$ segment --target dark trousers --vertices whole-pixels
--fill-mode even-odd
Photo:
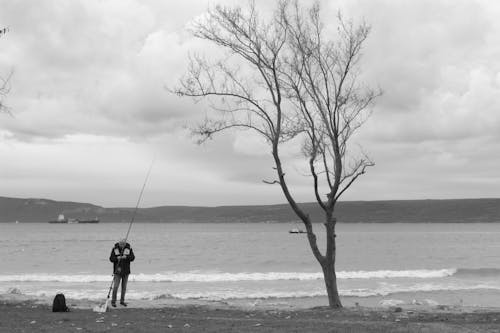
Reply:
[[[114,274],[114,282],[112,297],[112,302],[115,303],[117,298],[117,291],[121,281],[121,296],[120,300],[122,303],[125,299],[125,296],[128,279],[129,274],[122,276],[118,274]]]

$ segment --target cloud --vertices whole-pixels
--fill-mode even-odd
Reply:
[[[16,110],[16,121],[7,121],[4,125],[21,137],[27,139],[31,136],[52,137],[78,133],[109,133],[114,135],[139,136],[154,135],[177,125],[176,121],[189,115],[189,104],[168,93],[164,87],[180,75],[180,69],[185,68],[183,60],[193,41],[184,42],[186,33],[178,27],[173,31],[165,30],[165,24],[153,7],[148,7],[137,1],[84,1],[80,2],[49,1],[26,7],[12,1],[2,8],[2,19],[8,22],[12,32],[8,39],[2,40],[2,55],[0,69],[14,68],[13,87],[9,99],[12,108]],[[35,122],[44,126],[33,126]]]
[[[481,135],[495,135],[499,132],[498,111],[500,104],[494,97],[498,92],[498,75],[500,68],[495,56],[500,50],[497,35],[500,28],[494,14],[499,12],[499,5],[475,1],[360,1],[347,7],[358,17],[364,17],[372,26],[372,32],[366,44],[363,61],[364,77],[369,83],[380,85],[385,93],[378,99],[375,111],[371,120],[372,125],[367,125],[371,140],[402,140],[412,142],[446,139],[450,140]]]
[[[147,202],[151,204],[173,203],[178,204],[271,203],[284,201],[278,187],[262,184],[261,179],[275,179],[269,148],[261,139],[244,131],[221,135],[199,147],[185,130],[204,116],[207,105],[180,98],[168,92],[187,69],[187,54],[197,52],[214,56],[214,51],[201,41],[191,37],[185,28],[191,20],[203,14],[214,2],[144,0],[73,1],[49,0],[31,2],[29,7],[13,0],[1,4],[0,21],[11,29],[0,41],[0,76],[14,70],[7,102],[14,116],[0,115],[0,151],[4,161],[0,169],[4,195],[33,196],[78,200],[117,206],[134,198],[153,154],[158,156]],[[341,0],[322,2],[326,29],[334,29],[337,9],[358,22],[364,19],[373,27],[363,51],[363,79],[369,85],[382,87],[384,95],[378,99],[372,116],[354,139],[377,163],[346,194],[345,199],[376,199],[477,196],[499,196],[500,181],[495,173],[500,161],[494,152],[499,151],[500,134],[500,64],[497,59],[500,52],[500,6],[492,1],[442,0],[438,1]],[[312,200],[310,181],[299,157],[300,141],[284,147],[288,178],[299,201]],[[259,0],[256,5],[261,12],[268,14],[273,2]],[[241,4],[235,0],[224,0],[223,5]]]

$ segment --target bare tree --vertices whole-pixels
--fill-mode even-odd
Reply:
[[[4,105],[3,100],[9,91],[9,80],[12,74],[11,74],[5,79],[1,77],[0,78],[0,112],[9,112],[7,107]],[[4,36],[9,30],[8,28],[4,28],[0,29],[0,37]]]
[[[337,308],[342,306],[338,293],[335,268],[336,248],[335,232],[336,220],[334,216],[335,206],[339,198],[368,167],[375,165],[366,155],[352,152],[348,144],[352,136],[368,117],[373,103],[379,92],[363,86],[359,81],[359,59],[362,45],[369,33],[369,28],[365,23],[357,26],[338,15],[339,24],[334,39],[328,39],[320,18],[320,7],[317,2],[310,8],[305,9],[295,1],[282,0],[277,2],[277,8],[269,19],[263,19],[252,2],[247,10],[217,6],[194,24],[193,35],[213,43],[226,51],[226,57],[217,61],[210,61],[200,56],[191,56],[189,68],[175,92],[179,95],[208,100],[214,113],[195,129],[202,143],[216,133],[235,128],[252,130],[260,134],[270,145],[277,179],[266,183],[279,185],[290,206],[304,224],[310,246],[315,257],[322,267],[330,307]],[[295,200],[285,176],[285,162],[280,149],[282,145],[292,139],[301,140],[305,163],[311,177],[312,189],[318,205],[324,213],[324,223],[326,231],[326,247],[323,254],[319,248],[310,216]]]
[[[0,77],[0,112],[5,112],[9,114],[10,114],[9,108],[4,104],[3,100],[4,98],[8,93],[10,89],[9,82],[12,73],[6,78],[4,78]]]

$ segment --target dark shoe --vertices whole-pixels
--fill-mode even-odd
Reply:
[[[112,307],[116,307],[116,302],[111,302]]]
[[[125,301],[120,301],[120,304],[125,307],[127,307],[127,303],[123,302]]]

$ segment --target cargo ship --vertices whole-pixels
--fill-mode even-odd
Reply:
[[[96,217],[92,219],[80,220],[82,219],[76,219],[77,223],[99,223],[99,219]]]
[[[50,223],[56,223],[69,224],[86,223],[84,224],[91,223],[99,223],[99,219],[96,217],[92,219],[68,219],[62,214],[60,214],[57,219],[58,220],[52,220],[47,222]]]

